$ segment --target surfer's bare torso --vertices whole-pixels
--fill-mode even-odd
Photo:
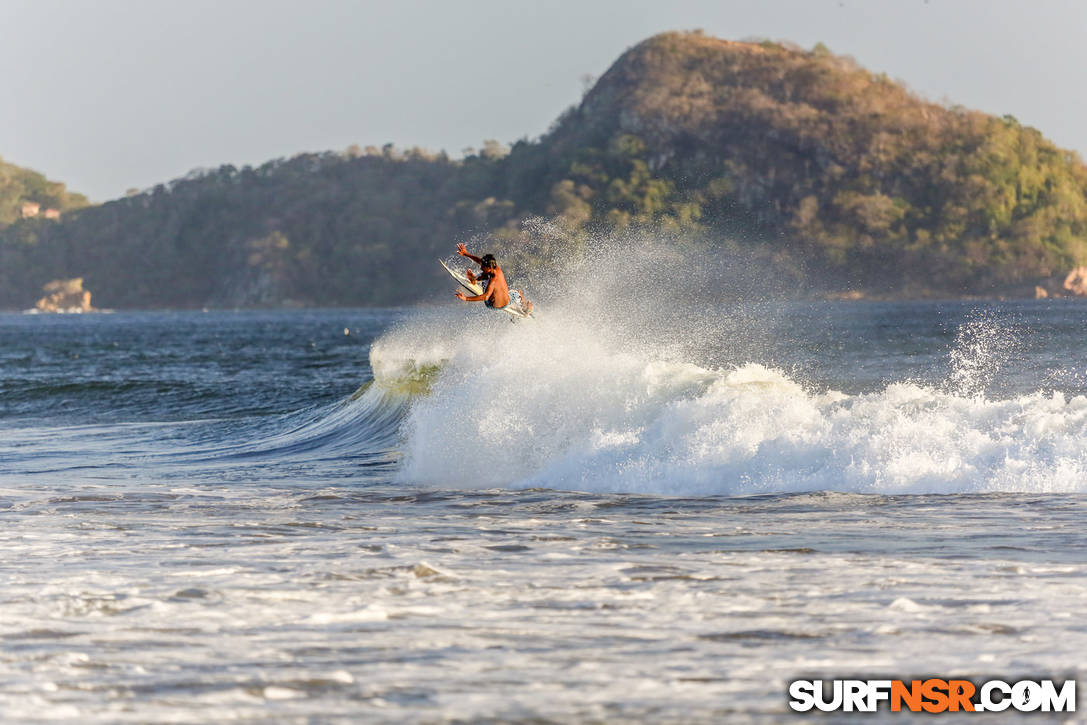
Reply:
[[[501,309],[510,303],[510,297],[508,285],[505,276],[500,267],[496,267],[486,272],[475,276],[469,268],[466,273],[470,281],[479,282],[484,288],[483,300],[487,306]]]
[[[484,286],[483,294],[470,297],[458,291],[455,296],[465,301],[482,301],[490,307],[500,309],[511,303],[508,285],[505,275],[496,262],[485,263],[484,259],[468,253],[464,244],[458,244],[458,253],[470,259],[480,265],[482,272],[477,276],[470,268],[465,270],[466,275],[471,282],[478,282]]]

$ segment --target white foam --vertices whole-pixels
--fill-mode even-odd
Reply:
[[[458,367],[442,378],[432,395],[413,406],[406,425],[409,456],[403,476],[421,483],[487,487],[509,485],[687,494],[733,494],[772,491],[830,490],[863,492],[1084,491],[1087,467],[1087,398],[1037,394],[1004,401],[968,398],[910,384],[893,384],[880,393],[854,396],[809,392],[780,372],[753,363],[725,372],[657,362],[644,363],[621,354],[608,358],[596,355],[535,366],[535,381],[506,363],[487,365],[474,373]]]
[[[695,334],[698,318],[684,320],[674,336],[637,317],[611,314],[568,288],[540,305],[538,321],[514,325],[492,313],[458,309],[417,325],[411,321],[373,345],[372,367],[387,370],[394,347],[402,368],[414,348],[422,360],[443,362],[430,394],[415,401],[403,425],[406,457],[400,476],[406,482],[443,487],[534,487],[695,495],[818,490],[890,493],[1087,490],[1087,399],[1048,392],[990,401],[980,391],[1007,332],[986,330],[983,320],[971,323],[952,352],[953,372],[947,383],[930,387],[902,381],[873,393],[851,395],[806,387],[796,377],[757,362],[720,367],[694,361],[714,331]],[[721,345],[732,342],[718,331]]]

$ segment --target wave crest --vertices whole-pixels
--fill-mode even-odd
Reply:
[[[569,369],[562,379],[512,385],[496,371],[443,379],[430,397],[415,402],[406,421],[408,459],[401,475],[407,480],[441,486],[488,487],[545,487],[604,492],[638,492],[683,495],[721,495],[818,490],[882,493],[951,493],[1007,491],[1082,491],[1087,471],[1087,398],[1042,393],[999,402],[955,395],[908,383],[893,384],[880,393],[851,396],[836,392],[812,393],[780,371],[749,363],[728,372],[657,362],[636,368],[630,361],[602,370]]]

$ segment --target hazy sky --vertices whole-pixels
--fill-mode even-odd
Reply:
[[[0,57],[6,102],[0,104],[0,157],[38,170],[99,202],[182,175],[195,167],[252,164],[295,153],[391,142],[446,150],[453,155],[490,137],[504,142],[540,135],[563,109],[580,99],[584,75],[599,76],[628,47],[659,31],[697,28],[728,40],[755,37],[789,40],[807,48],[822,40],[835,53],[850,54],[873,72],[886,72],[927,98],[1017,117],[1064,147],[1087,153],[1087,2],[1079,0],[553,0],[396,1],[325,0],[0,0]]]

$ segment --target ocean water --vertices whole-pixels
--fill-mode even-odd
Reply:
[[[536,321],[520,323],[451,300],[447,305],[387,310],[144,313],[74,316],[0,315],[0,720],[7,722],[778,722],[789,718],[787,682],[800,678],[940,676],[1067,679],[1087,672],[1087,305],[1073,301],[1002,303],[754,303],[686,308],[629,301],[621,308],[545,299]]]

